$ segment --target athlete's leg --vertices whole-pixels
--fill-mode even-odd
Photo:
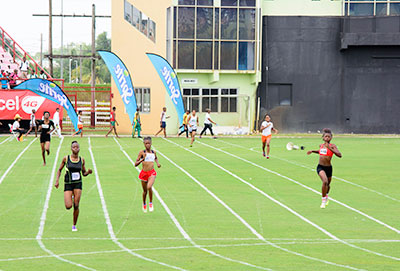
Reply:
[[[30,128],[25,135],[25,136],[29,136],[28,135],[32,130],[33,126],[31,124]]]
[[[152,187],[155,181],[156,176],[152,175],[154,176],[150,176],[147,183],[147,190],[149,193],[149,198],[151,204],[153,199],[153,194]]]
[[[212,131],[212,126],[210,123],[208,126],[208,130],[209,129],[212,136],[214,136],[213,129]]]
[[[83,135],[83,128],[79,130],[81,131],[80,136],[82,139]]]
[[[207,128],[207,124],[205,124],[202,131],[201,130],[200,137],[206,132],[206,131],[208,127]]]
[[[64,195],[65,208],[68,210],[72,208],[72,191],[66,191],[65,190]]]
[[[329,184],[327,176],[325,171],[323,170],[321,170],[318,174],[321,179],[322,183],[322,188],[321,190],[323,199],[325,196],[326,198],[327,191],[328,193]]]
[[[163,132],[165,139],[167,137],[166,132],[166,128],[163,128]]]
[[[265,153],[266,141],[262,140],[262,148],[263,154],[265,157]]]
[[[267,151],[267,158],[269,156],[270,150],[270,145],[271,137],[268,137],[266,141]]]
[[[138,133],[138,138],[141,138],[141,126],[139,123],[136,128]]]
[[[194,140],[195,142],[195,136],[196,132],[194,131],[192,131],[191,134],[191,144],[190,144],[192,147]]]
[[[35,137],[37,137],[37,126],[34,126],[35,130]]]
[[[112,123],[111,125],[110,123],[110,128],[106,135],[104,136],[107,137],[108,137],[108,136],[111,132],[113,129]]]
[[[327,186],[328,186],[326,194],[328,194],[330,190],[330,185],[332,178],[333,177],[329,177],[328,179],[328,183]]]
[[[146,182],[142,180],[141,183],[142,183],[143,193],[142,195],[143,199],[143,205],[146,205],[147,189],[147,182]]]
[[[73,222],[74,227],[77,223],[78,218],[79,214],[79,206],[82,190],[80,189],[74,189],[73,193],[74,195],[74,204],[73,221]]]
[[[116,130],[116,126],[113,127],[114,131],[114,132],[117,138],[119,138],[119,137]]]
[[[163,131],[163,128],[162,128],[154,135],[156,136],[161,132]]]
[[[187,125],[185,125],[186,137],[187,139],[189,136],[189,129]]]
[[[42,165],[46,165],[45,152],[45,143],[40,143],[41,146],[42,156],[44,164]]]
[[[45,149],[48,155],[50,154],[50,141],[46,141],[45,144]]]

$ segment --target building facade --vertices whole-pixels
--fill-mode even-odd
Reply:
[[[177,114],[157,74],[145,53],[149,52],[156,53],[166,58],[176,70],[181,87],[186,109],[200,111],[200,123],[204,121],[205,109],[210,108],[221,132],[227,131],[232,132],[239,127],[246,132],[257,129],[264,114],[270,113],[278,129],[285,132],[314,132],[328,126],[338,132],[362,132],[367,133],[398,132],[400,124],[389,117],[399,113],[400,53],[399,27],[400,1],[386,0],[359,1],[347,0],[170,0],[166,1],[146,0],[113,0],[112,5],[112,50],[122,58],[131,73],[142,117],[144,133],[151,134],[158,130],[161,110],[164,105],[168,108],[167,132],[175,135],[179,126]],[[118,128],[128,134],[131,128],[117,90],[113,85],[114,100],[123,125]]]

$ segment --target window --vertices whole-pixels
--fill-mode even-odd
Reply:
[[[167,48],[172,48],[173,54],[166,54],[172,56],[171,62],[174,68],[181,69],[214,70],[248,70],[252,71],[256,69],[255,61],[257,52],[257,23],[260,18],[257,18],[256,5],[256,0],[220,0],[220,7],[216,7],[213,0],[179,0],[177,6],[173,8],[172,22],[168,19],[170,23],[167,24],[169,28],[173,28],[171,37],[167,37]]]
[[[238,90],[226,88],[222,89],[214,88],[201,88],[203,89],[195,88],[183,88],[183,98],[185,107],[190,110],[195,110],[198,112],[206,112],[207,107],[213,112],[237,112],[237,104]]]
[[[135,88],[135,92],[137,104],[138,107],[140,112],[144,112],[146,113],[150,112],[150,88]]]
[[[126,21],[130,23],[130,24],[141,32],[151,40],[155,43],[156,37],[156,23],[153,21],[147,16],[141,12],[127,1],[125,0],[124,3],[124,17]]]
[[[377,16],[396,15],[400,15],[400,0],[345,0],[344,9],[344,14],[347,16]]]
[[[292,104],[292,84],[268,84],[268,105],[269,107],[282,106],[291,106]]]

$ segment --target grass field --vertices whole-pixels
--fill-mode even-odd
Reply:
[[[343,158],[333,158],[334,176],[330,196],[332,200],[326,209],[319,209],[321,183],[315,171],[318,155],[307,156],[305,151],[286,151],[285,146],[289,140],[308,149],[317,149],[321,141],[320,137],[286,138],[272,138],[271,159],[267,160],[260,154],[260,138],[226,138],[197,140],[191,149],[187,138],[153,139],[162,168],[157,169],[155,211],[144,214],[141,209],[141,187],[138,180],[138,172],[132,164],[143,145],[138,139],[124,138],[119,139],[94,137],[77,138],[81,148],[80,154],[95,173],[85,178],[77,232],[71,232],[72,210],[64,210],[63,185],[58,190],[54,188],[54,176],[63,156],[70,153],[71,137],[52,139],[50,156],[46,167],[42,166],[39,142],[30,137],[22,143],[0,136],[0,270],[242,270],[400,270],[400,138],[338,137],[333,140],[342,152]]]

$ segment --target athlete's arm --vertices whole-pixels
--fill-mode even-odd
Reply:
[[[212,119],[211,121],[211,118],[208,118],[209,121],[215,125],[216,125],[216,121],[215,123]]]
[[[260,131],[262,131],[271,125],[271,124],[266,125],[268,126],[261,126]]]
[[[135,167],[136,167],[141,164],[144,160],[143,155],[143,151],[140,151],[137,158],[135,162]]]
[[[82,157],[82,175],[85,176],[89,176],[87,175],[92,174],[92,170],[90,169],[86,170],[85,165],[85,161]]]
[[[190,128],[191,127],[190,120],[191,120],[191,116],[189,116],[187,120],[187,124]]]
[[[52,127],[54,128],[52,130],[47,133],[50,134],[55,130],[55,128],[54,121],[53,123],[52,121],[48,124]]]
[[[331,144],[330,147],[328,144],[328,147],[337,157],[341,158],[342,156],[341,152],[340,152],[335,144]]]
[[[274,134],[278,134],[279,131],[275,128],[272,128],[272,130],[276,133]]]
[[[158,157],[157,156],[156,151],[154,151],[155,157],[155,161],[159,169],[161,166],[158,161]]]
[[[307,155],[310,155],[311,153],[315,153],[319,154],[319,151],[317,150],[311,150],[307,152]]]
[[[63,159],[57,172],[56,183],[55,181],[55,186],[58,190],[59,184],[59,180],[61,173],[61,172],[65,165],[67,159],[66,155]]]

